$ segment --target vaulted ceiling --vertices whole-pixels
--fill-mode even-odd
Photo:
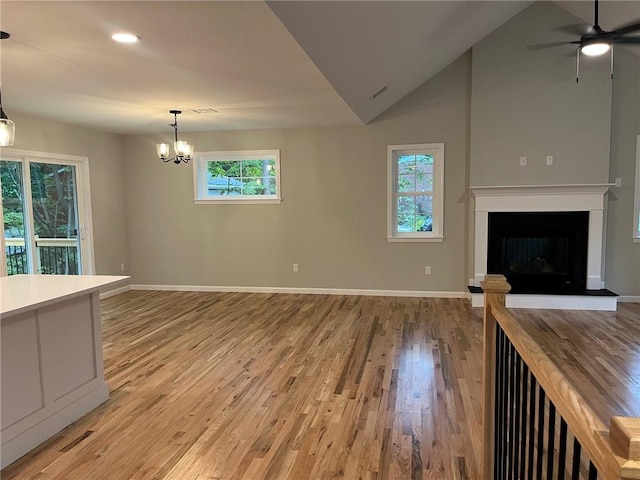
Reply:
[[[16,110],[115,133],[129,134],[164,131],[171,120],[168,109],[181,109],[184,113],[179,119],[181,131],[348,125],[366,124],[452,62],[474,44],[529,5],[531,1],[273,1],[193,1],[41,1],[3,0],[0,5],[0,29],[11,34],[11,39],[0,41],[0,76],[5,112]],[[640,17],[640,2],[606,2],[601,7],[601,25],[610,28]],[[592,3],[568,1],[557,3],[591,24]],[[133,32],[142,39],[135,45],[115,44],[108,35],[121,30]]]

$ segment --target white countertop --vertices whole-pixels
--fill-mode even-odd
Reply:
[[[5,317],[14,315],[60,301],[60,300],[99,290],[109,286],[115,287],[116,284],[126,284],[131,277],[125,276],[85,275],[15,275],[6,277],[0,277],[0,316]]]

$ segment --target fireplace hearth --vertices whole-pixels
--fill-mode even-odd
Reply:
[[[488,220],[488,237],[487,272],[504,274],[511,286],[513,293],[576,293],[586,291],[587,281],[587,257],[589,212],[490,212]]]

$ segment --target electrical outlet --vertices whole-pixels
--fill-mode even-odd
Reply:
[[[521,156],[520,159],[520,166],[526,166],[527,164],[527,157],[525,156]]]
[[[425,275],[431,275],[431,266],[425,266]]]
[[[299,271],[299,266],[296,262],[294,265],[293,263],[293,272],[296,273]]]
[[[549,166],[553,165],[553,156],[549,155],[547,156],[546,157],[546,165]]]
[[[124,272],[125,270],[125,264],[123,263],[121,263],[120,268],[121,272]]]

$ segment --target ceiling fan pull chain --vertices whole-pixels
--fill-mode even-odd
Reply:
[[[611,49],[611,57],[610,55],[611,60],[610,73],[610,78],[613,79],[614,73],[614,46],[612,43],[610,47]]]
[[[579,69],[580,51],[580,45],[577,49],[577,53],[576,58],[577,59],[576,64],[576,83],[579,83]]]

